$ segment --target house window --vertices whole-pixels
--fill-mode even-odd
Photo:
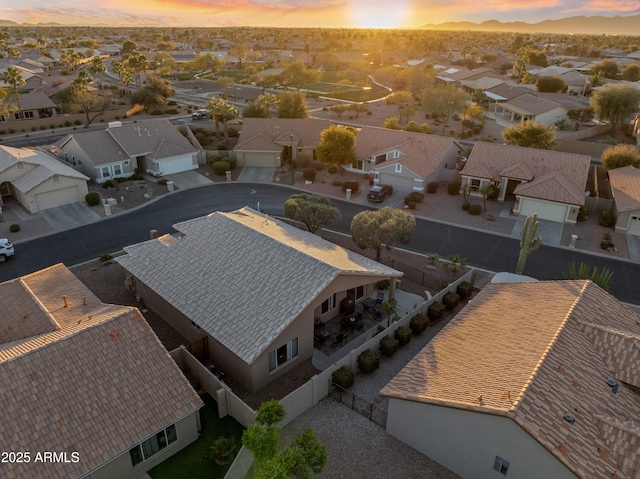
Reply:
[[[59,182],[60,180],[59,176],[58,175],[54,175],[53,178],[53,182]]]
[[[110,171],[108,166],[104,166],[106,167],[101,167],[101,177],[104,178],[109,178],[110,176]]]
[[[360,159],[359,159],[357,160],[356,161],[355,168],[359,170],[364,170],[364,161]]]
[[[127,166],[131,163],[130,162],[129,160],[125,160],[124,163],[125,166]]]
[[[472,191],[478,191],[480,188],[481,184],[481,180],[479,179],[471,179],[470,183]]]
[[[121,165],[117,164],[118,165],[113,165],[114,176],[117,176],[122,175],[122,169]]]
[[[397,163],[396,165],[395,163],[395,173],[402,173],[402,165]]]
[[[322,303],[322,306],[321,313],[324,314],[335,308],[336,302],[336,295],[335,293]]]
[[[364,297],[365,293],[365,286],[363,285],[355,288],[349,289],[347,292],[347,296],[353,297],[352,298],[356,301],[361,298]]]
[[[396,150],[394,150],[393,153],[393,158],[399,158],[401,154],[400,151]]]
[[[506,477],[509,466],[509,462],[498,456],[496,456],[494,463],[493,470],[498,472]]]
[[[296,337],[284,345],[269,353],[269,371],[271,372],[279,368],[292,359],[298,356],[298,338]]]
[[[160,431],[154,435],[130,449],[130,456],[134,467],[148,459],[174,442],[177,441],[177,434],[175,426],[173,424],[168,427]]]

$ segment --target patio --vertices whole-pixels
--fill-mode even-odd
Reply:
[[[356,303],[354,312],[350,314],[341,314],[324,322],[315,325],[315,349],[312,363],[317,369],[324,370],[353,349],[361,345],[379,331],[385,330],[388,326],[388,319],[380,305],[388,300],[389,290],[377,290],[371,295]],[[397,303],[396,312],[399,317],[403,317],[425,301],[421,296],[396,289],[395,296]]]

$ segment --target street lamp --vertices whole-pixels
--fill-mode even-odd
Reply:
[[[290,159],[291,179],[292,185],[294,185],[294,161],[293,148],[293,144],[294,138],[292,134],[290,134]]]

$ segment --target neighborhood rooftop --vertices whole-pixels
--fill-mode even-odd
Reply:
[[[127,254],[115,260],[244,361],[251,364],[267,347],[339,274],[360,275],[379,275],[386,278],[402,276],[400,272],[326,241],[317,236],[259,213],[248,207],[228,213],[219,212],[173,225],[183,236],[177,241],[154,240],[126,247]]]
[[[640,387],[640,316],[589,281],[550,281],[542,282],[487,285],[381,392],[384,396],[508,417],[512,419],[579,477],[638,477],[640,473],[640,422],[640,395],[621,385],[614,395],[606,379],[611,378]],[[565,413],[576,419],[571,424],[564,419]]]

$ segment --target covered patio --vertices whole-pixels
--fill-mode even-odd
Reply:
[[[361,345],[374,335],[388,327],[390,321],[382,306],[389,298],[389,290],[376,290],[373,294],[355,303],[354,313],[342,313],[322,323],[317,323],[314,327],[315,349],[313,359],[313,365],[318,369],[323,370],[345,355],[351,350]],[[402,317],[415,309],[426,300],[421,296],[396,289],[394,298],[397,302],[395,313],[398,317]],[[395,317],[393,312],[391,318]]]

